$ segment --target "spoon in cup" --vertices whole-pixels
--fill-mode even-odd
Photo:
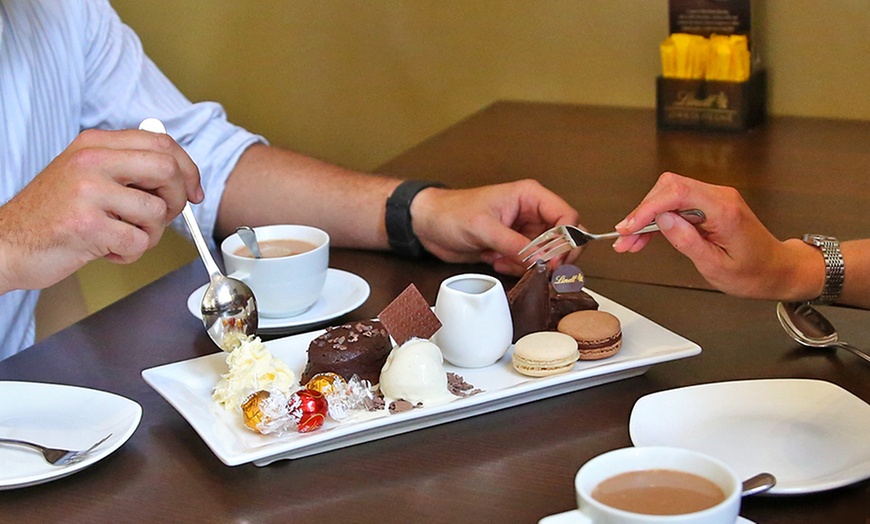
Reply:
[[[263,258],[255,232],[250,226],[239,226],[236,231],[240,238],[244,244],[255,258]]]
[[[817,310],[807,303],[779,302],[776,310],[778,319],[786,332],[796,341],[806,346],[816,348],[841,348],[851,352],[870,363],[870,355],[850,345],[840,341],[838,333],[832,324]]]
[[[256,335],[258,326],[258,314],[256,300],[250,287],[240,280],[223,275],[211,254],[188,201],[182,211],[182,215],[209,276],[210,282],[206,289],[201,302],[201,313],[202,321],[210,338],[223,350],[229,352],[234,348],[233,337],[226,338],[231,335]],[[167,133],[161,121],[153,118],[147,118],[140,124],[139,129],[156,133]]]
[[[769,490],[776,485],[776,478],[770,473],[764,472],[753,476],[743,481],[741,496],[743,497],[755,495]]]

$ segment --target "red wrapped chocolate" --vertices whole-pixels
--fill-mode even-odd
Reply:
[[[290,417],[295,422],[297,431],[302,432],[308,432],[316,429],[322,426],[328,411],[328,402],[322,393],[308,389],[302,389],[293,393],[287,405]]]

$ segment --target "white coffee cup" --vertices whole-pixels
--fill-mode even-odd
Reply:
[[[433,340],[440,348],[445,359],[456,367],[476,368],[488,366],[499,360],[509,349],[513,335],[511,315],[505,291],[500,281],[492,276],[481,274],[459,274],[444,280],[440,286],[435,305],[435,313],[443,325],[435,334]]]
[[[575,487],[579,512],[589,522],[611,524],[734,524],[738,517],[741,504],[741,481],[732,469],[716,458],[691,450],[667,447],[634,447],[619,449],[597,456],[582,466],[575,477]],[[694,474],[713,482],[722,489],[725,499],[717,505],[701,511],[672,515],[656,515],[636,513],[614,508],[598,501],[592,495],[594,489],[602,482],[617,475],[629,472],[656,469],[674,470]]]
[[[308,242],[316,246],[312,250],[281,257],[259,259],[235,254],[245,245],[236,232],[220,243],[227,274],[243,281],[251,288],[255,296],[259,315],[268,318],[288,318],[305,312],[319,299],[325,283],[329,261],[329,235],[324,231],[314,227],[299,225],[268,225],[254,228],[259,243],[264,243],[273,240],[289,239]]]

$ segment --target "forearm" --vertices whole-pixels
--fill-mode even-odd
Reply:
[[[4,238],[0,238],[0,295],[2,295],[17,288],[14,276],[10,270],[8,261],[9,253],[11,248]]]
[[[240,225],[254,226],[271,223],[299,223],[317,226],[329,232],[334,246],[387,250],[389,246],[385,222],[386,202],[402,180],[350,171],[288,151],[257,144],[247,149],[229,177],[221,200],[216,227],[216,237],[228,236]],[[500,272],[520,275],[526,268],[516,260],[516,253],[531,239],[556,224],[577,223],[578,213],[560,197],[533,180],[520,180],[502,184],[457,190],[446,190],[428,187],[416,193],[410,207],[413,230],[425,249],[442,260],[450,262],[487,262]]]
[[[843,255],[845,270],[845,277],[843,290],[839,300],[839,304],[855,306],[870,310],[870,240],[855,240],[841,242],[841,250]]]
[[[216,233],[221,238],[232,233],[240,225],[256,226],[272,223],[297,223],[318,226],[330,234],[334,246],[376,249],[384,249],[388,247],[384,218],[386,200],[399,183],[398,179],[364,174],[342,168],[282,149],[254,144],[243,154],[229,178],[220,204]]]

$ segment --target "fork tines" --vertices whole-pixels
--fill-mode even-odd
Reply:
[[[556,226],[546,231],[534,239],[519,252],[517,256],[524,256],[521,262],[526,262],[532,259],[546,261],[575,247],[568,230],[565,226]]]
[[[114,435],[110,433],[85,450],[68,452],[53,464],[60,466],[63,465],[71,465],[82,461],[89,457],[94,450]]]

